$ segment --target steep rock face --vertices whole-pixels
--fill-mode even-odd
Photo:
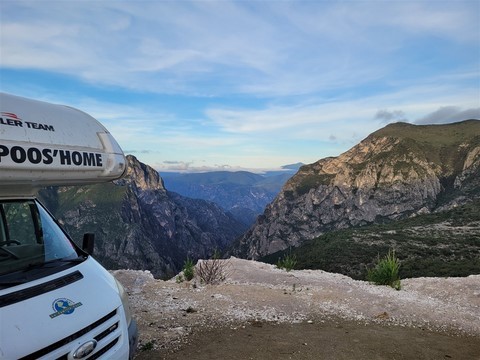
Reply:
[[[240,256],[255,258],[294,246],[332,230],[384,222],[447,209],[466,202],[473,197],[479,197],[480,159],[480,120],[470,120],[455,124],[420,126],[403,123],[392,124],[372,134],[353,148],[337,157],[326,158],[300,168],[299,172],[286,183],[281,192],[258,219],[256,223],[235,245],[234,253]]]
[[[157,171],[131,156],[127,156],[128,166],[125,177],[112,183],[80,187],[68,187],[44,190],[41,194],[46,204],[78,243],[85,232],[94,232],[96,236],[94,256],[106,267],[112,269],[124,268],[137,269],[148,269],[157,277],[168,277],[178,273],[187,257],[193,260],[210,257],[215,249],[222,251],[245,230],[244,226],[236,221],[215,204],[202,200],[189,199],[167,191]]]
[[[138,161],[135,157],[129,155],[127,158],[127,168],[125,176],[121,180],[117,180],[116,184],[128,184],[134,189],[138,191],[153,191],[158,190],[162,192],[166,191],[163,181],[159,175],[158,172],[153,169],[147,165]]]

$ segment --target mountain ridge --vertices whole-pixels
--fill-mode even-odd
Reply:
[[[386,222],[450,208],[468,202],[470,198],[479,196],[480,160],[480,120],[469,120],[447,125],[416,125],[401,123],[391,124],[371,134],[349,150],[336,157],[328,157],[309,165],[302,166],[296,174],[288,180],[279,194],[252,226],[235,244],[232,254],[253,259],[298,245],[307,240],[320,236],[326,232],[369,224]]]

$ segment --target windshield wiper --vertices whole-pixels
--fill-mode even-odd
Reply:
[[[23,280],[7,281],[0,281],[0,289],[6,288],[14,286],[23,284],[31,280],[25,279],[21,279]]]
[[[85,261],[87,257],[80,256],[73,258],[54,259],[44,262],[36,263],[32,263],[28,265],[28,266],[13,273],[6,273],[0,274],[0,290],[6,288],[14,286],[23,284],[44,276],[39,274],[45,274],[46,271],[53,269],[56,267],[66,266],[70,265],[71,266]]]
[[[4,259],[10,258],[19,259],[19,257],[12,252],[7,249],[3,247],[0,247],[0,251],[1,250],[8,255],[10,255],[6,258]],[[0,259],[0,260],[4,260],[2,259]]]
[[[37,263],[32,263],[30,264],[23,270],[24,272],[29,271],[33,269],[48,268],[53,268],[58,266],[62,266],[66,264],[77,264],[82,262],[86,260],[86,257],[80,256],[79,257],[73,258],[69,258],[53,259],[48,261]]]
[[[10,273],[5,273],[1,275],[0,276],[0,289],[6,288],[26,283],[32,280],[30,276],[27,276],[27,274],[21,274],[23,273],[16,271],[18,272]]]

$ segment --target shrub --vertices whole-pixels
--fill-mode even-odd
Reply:
[[[149,351],[154,349],[154,341],[149,341],[140,346],[140,351],[144,352],[145,351]]]
[[[296,256],[289,253],[290,254],[285,254],[282,258],[278,260],[276,266],[280,269],[284,269],[288,272],[292,270],[293,270],[297,263],[297,261]]]
[[[227,276],[227,272],[230,264],[228,260],[222,260],[219,253],[216,250],[212,258],[208,260],[198,260],[195,270],[198,277],[203,284],[217,284],[225,280]]]
[[[186,280],[188,281],[192,280],[195,274],[194,268],[195,268],[193,261],[188,258],[187,259],[184,263],[183,270],[183,274]]]
[[[367,280],[374,283],[378,285],[387,285],[399,291],[401,287],[400,281],[399,274],[400,263],[398,259],[395,255],[395,250],[389,250],[388,254],[382,259],[378,258],[376,266],[372,269],[367,269]]]

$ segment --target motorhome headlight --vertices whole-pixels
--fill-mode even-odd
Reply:
[[[129,326],[132,319],[131,313],[128,301],[128,295],[123,286],[115,277],[115,281],[119,292],[119,295],[121,299],[125,314],[127,323]]]

